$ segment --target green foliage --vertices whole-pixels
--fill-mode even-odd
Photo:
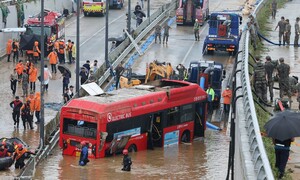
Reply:
[[[272,1],[273,0],[268,0],[257,16],[257,21],[259,25],[260,31],[261,34],[267,37],[272,30],[270,26],[269,17],[271,16],[270,5]],[[278,173],[277,167],[276,169],[275,167],[275,155],[274,146],[271,138],[267,137],[263,137],[264,146],[267,153],[268,158],[275,177]],[[260,128],[261,132],[265,132],[264,127],[265,123],[267,122],[270,117],[258,104],[255,104],[255,105],[258,121]],[[259,39],[256,51],[254,50],[252,46],[249,46],[249,52],[254,56],[256,56],[262,54],[268,50],[263,44],[259,43]],[[278,9],[283,7],[286,0],[277,0]],[[286,173],[284,179],[288,180],[292,179],[289,172],[288,172],[286,168]],[[249,62],[253,64],[254,63],[253,59],[249,57]],[[249,72],[253,72],[253,68],[249,65]]]

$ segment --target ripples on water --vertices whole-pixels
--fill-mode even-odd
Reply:
[[[125,172],[121,171],[122,154],[113,157],[109,157],[100,159],[91,159],[90,163],[85,167],[78,166],[78,158],[67,156],[62,156],[61,151],[58,147],[53,151],[53,155],[40,164],[36,172],[36,179],[90,179],[94,178],[109,179],[131,179],[135,178],[146,179],[150,178],[167,179],[184,179],[188,178],[199,179],[223,179],[226,177],[228,158],[229,139],[225,134],[225,130],[221,132],[211,131],[207,130],[205,141],[194,140],[192,144],[182,144],[164,148],[155,148],[155,150],[141,151],[137,153],[131,154],[133,163],[131,172]]]

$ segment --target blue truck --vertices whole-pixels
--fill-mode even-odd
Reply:
[[[230,55],[234,55],[238,52],[239,48],[240,31],[239,28],[242,22],[242,16],[237,13],[233,12],[214,12],[210,14],[208,24],[209,22],[209,34],[206,36],[203,47],[203,54],[213,54],[214,51],[224,51],[229,52]]]
[[[215,92],[215,96],[213,104],[214,109],[216,109],[220,107],[220,101],[222,90],[222,80],[225,79],[226,75],[226,71],[225,71],[222,63],[220,63],[213,61],[208,61],[202,60],[198,61],[191,61],[188,70],[188,75],[189,73],[188,80],[190,82],[199,84],[202,89],[206,90],[209,83]]]

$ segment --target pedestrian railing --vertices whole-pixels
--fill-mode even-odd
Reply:
[[[272,171],[265,149],[262,139],[259,126],[253,99],[251,87],[250,82],[248,62],[249,56],[249,38],[250,34],[248,30],[245,35],[242,36],[243,44],[240,45],[243,51],[241,54],[242,58],[241,73],[241,81],[243,100],[244,117],[245,125],[245,129],[247,130],[248,140],[248,145],[243,147],[249,147],[248,149],[251,155],[252,167],[250,168],[255,170],[256,175],[256,179],[264,179],[273,180],[274,178]],[[262,0],[264,1],[260,1],[253,13],[254,15],[258,14],[261,9],[264,5],[267,0]],[[245,170],[245,172],[249,172],[247,169],[247,165],[249,168],[249,162],[244,155],[243,161]],[[241,149],[243,145],[241,141],[240,143]],[[240,118],[239,121],[243,121]],[[244,177],[248,177],[247,175]],[[252,177],[254,176],[250,175]]]

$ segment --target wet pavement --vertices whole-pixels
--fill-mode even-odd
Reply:
[[[75,177],[82,179],[102,178],[107,179],[131,179],[135,178],[146,179],[150,178],[169,179],[171,178],[186,179],[187,177],[195,179],[224,179],[227,173],[228,153],[229,138],[226,134],[226,127],[220,132],[207,130],[204,142],[196,140],[189,144],[181,144],[162,149],[157,147],[154,151],[140,151],[131,155],[133,162],[132,172],[128,173],[120,171],[121,165],[122,155],[99,159],[92,159],[87,167],[78,167],[78,158],[67,156],[62,156],[59,146],[55,148],[52,155],[48,157],[47,161],[42,162],[37,168],[35,178],[40,179],[46,177],[50,179],[69,179]],[[202,50],[203,42],[208,30],[207,25],[203,26],[200,31],[200,41],[194,41],[193,30],[192,26],[177,26],[173,23],[171,26],[169,41],[168,45],[151,43],[145,54],[136,59],[134,66],[132,68],[134,73],[145,74],[146,63],[151,62],[155,59],[162,61],[171,62],[174,69],[179,63],[183,63],[187,67],[190,61],[203,59],[204,60],[212,60],[223,63],[228,71],[227,79],[231,72],[229,68],[232,68],[233,58],[226,53],[222,53],[217,52],[212,56],[206,55],[202,57]],[[239,9],[243,2],[233,0],[224,7],[220,0],[213,0],[210,5],[211,11],[227,9]],[[217,126],[225,127],[219,123],[216,123]],[[226,78],[223,83],[228,83]]]
[[[265,54],[261,56],[266,57],[264,56],[268,55],[274,60],[278,59],[282,56],[285,60],[285,63],[289,64],[291,68],[290,76],[295,76],[300,77],[300,47],[294,47],[293,45],[289,46],[275,46],[265,42],[265,46],[269,51]],[[267,37],[267,38],[275,43],[278,43],[278,28],[276,32],[274,30],[278,22],[282,16],[289,20],[292,27],[291,30],[291,36],[290,40],[292,45],[294,42],[295,30],[294,26],[297,15],[299,18],[298,9],[300,5],[300,1],[288,1],[283,8],[279,9],[276,15],[276,19],[274,20],[270,18],[269,19],[270,24],[269,25],[272,31],[269,32],[271,36]],[[296,180],[296,179],[300,179],[300,138],[296,138],[296,142],[292,144],[291,149],[290,155],[286,170],[290,168],[294,171],[291,174],[292,178]],[[298,110],[298,103],[296,99],[296,94],[292,98],[293,103],[292,104],[292,110]],[[273,98],[279,98],[279,92],[274,89],[275,97]],[[277,86],[279,85],[274,85]]]

